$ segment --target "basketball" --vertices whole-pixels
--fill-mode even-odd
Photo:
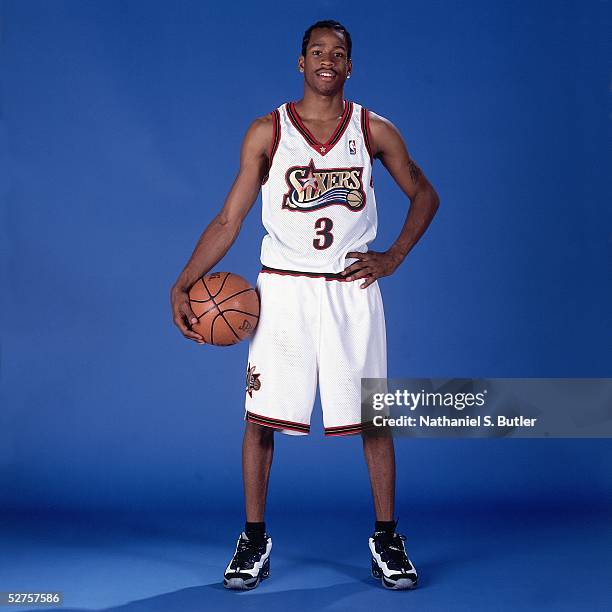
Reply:
[[[192,287],[189,292],[190,306],[198,322],[192,325],[191,329],[202,336],[205,342],[211,344],[219,346],[227,346],[235,344],[245,339],[253,333],[259,320],[260,306],[259,297],[255,288],[245,279],[239,275],[228,272],[215,272],[200,278]]]
[[[363,202],[363,195],[357,190],[351,190],[347,195],[347,201],[349,205],[353,208],[360,207]]]

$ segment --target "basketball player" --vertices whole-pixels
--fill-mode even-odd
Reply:
[[[261,247],[262,268],[257,280],[262,306],[259,324],[250,342],[247,371],[243,465],[246,523],[224,577],[226,588],[251,589],[269,575],[272,542],[263,520],[276,431],[294,435],[307,435],[318,381],[326,436],[361,435],[373,493],[376,521],[369,543],[372,559],[372,573],[387,588],[402,589],[415,587],[418,573],[408,558],[394,519],[395,460],[392,436],[361,421],[360,386],[361,377],[386,378],[386,343],[383,305],[377,279],[394,272],[428,227],[439,205],[439,197],[411,156],[394,124],[344,97],[344,83],[351,75],[351,37],[345,27],[334,21],[315,22],[304,34],[298,69],[304,76],[303,99],[283,104],[271,113],[252,122],[242,145],[239,173],[220,212],[206,228],[171,292],[174,321],[185,337],[202,344],[202,337],[190,328],[197,321],[188,302],[188,289],[220,261],[237,237],[242,222],[262,189],[262,219],[267,232]],[[369,251],[367,246],[376,236],[377,214],[371,167],[378,158],[410,201],[408,214],[397,239],[386,252]]]

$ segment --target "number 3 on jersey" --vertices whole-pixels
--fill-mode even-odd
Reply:
[[[317,237],[313,239],[313,245],[316,250],[324,250],[331,246],[333,240],[333,236],[331,232],[333,225],[333,221],[325,216],[316,220],[315,224],[316,234]]]

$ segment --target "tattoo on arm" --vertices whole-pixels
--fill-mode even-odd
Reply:
[[[409,159],[408,163],[410,175],[412,179],[415,184],[418,182],[420,175],[421,177],[421,172],[419,168],[415,162],[411,159]]]

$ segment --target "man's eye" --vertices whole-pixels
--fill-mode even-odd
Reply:
[[[313,50],[312,53],[313,55],[317,55],[321,53],[319,50]]]
[[[340,52],[338,52],[334,55],[336,55],[336,57],[344,57],[344,54]]]

